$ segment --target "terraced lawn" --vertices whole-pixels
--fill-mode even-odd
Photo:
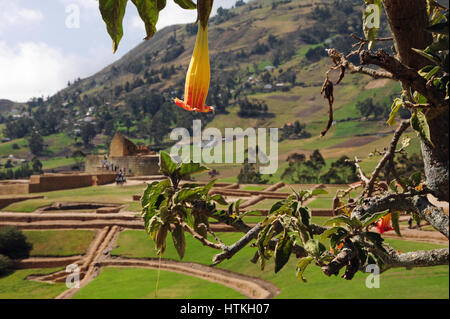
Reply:
[[[52,284],[27,280],[27,276],[32,275],[40,275],[49,274],[61,270],[61,268],[47,268],[45,269],[33,269],[17,270],[8,276],[0,277],[0,299],[49,299],[54,298],[66,289],[65,283],[60,283]]]
[[[71,256],[84,254],[92,241],[95,238],[96,232],[89,230],[42,230],[36,231],[24,231],[23,232],[27,239],[27,241],[33,244],[33,248],[29,255],[34,256],[46,257]]]
[[[158,283],[158,270],[138,268],[123,268],[107,267],[102,269],[100,275],[82,289],[72,298],[77,299],[241,299],[246,297],[232,289],[219,284],[210,282],[206,280],[177,273],[160,270]]]
[[[339,277],[333,277],[329,278],[323,275],[319,268],[313,266],[308,268],[305,273],[308,283],[303,283],[296,279],[296,272],[297,260],[292,257],[281,272],[274,274],[274,265],[272,259],[266,266],[265,270],[261,271],[258,265],[251,264],[249,260],[254,256],[255,248],[246,247],[231,259],[223,262],[219,267],[252,276],[256,276],[272,282],[281,288],[281,294],[276,298],[299,298],[303,299],[314,298],[370,298],[380,299],[398,298],[402,299],[417,298],[449,298],[449,266],[443,266],[424,268],[416,268],[411,270],[399,269],[392,269],[381,275],[380,280],[380,289],[369,289],[365,287],[366,274],[358,273],[352,281],[346,281]],[[156,257],[153,241],[142,231],[130,231],[121,232],[117,243],[118,247],[112,251],[112,255],[120,255],[125,257],[144,258]],[[202,245],[187,235],[187,247],[184,261],[195,262],[210,265],[212,256],[218,252]],[[404,241],[393,239],[386,240],[395,248],[404,252],[417,250],[438,248],[444,246],[434,244]],[[179,260],[169,234],[167,248],[164,258]],[[230,244],[240,238],[240,233],[218,233],[219,237],[226,243]]]

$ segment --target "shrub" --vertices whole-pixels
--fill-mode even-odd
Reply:
[[[3,255],[0,254],[0,277],[5,275],[9,273],[11,270],[13,265],[13,261],[9,258],[7,256]]]
[[[21,231],[16,228],[12,226],[7,226],[0,229],[0,254],[5,255],[12,259],[21,259],[29,257],[29,253],[32,249],[32,245],[26,241],[26,238]]]

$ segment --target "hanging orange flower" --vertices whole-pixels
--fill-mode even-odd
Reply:
[[[185,87],[184,101],[183,101],[175,97],[174,102],[179,106],[188,111],[205,112],[209,112],[214,110],[213,107],[208,106],[205,104],[210,84],[210,68],[208,44],[208,22],[213,3],[213,0],[202,0],[197,2],[198,16],[198,31],[194,51],[191,59],[186,78]]]
[[[382,234],[385,232],[392,230],[394,229],[391,226],[391,213],[388,214],[378,220],[376,224],[376,227],[379,233]]]
[[[210,81],[210,68],[208,46],[208,35],[207,26],[203,27],[199,24],[197,37],[195,46],[186,78],[184,101],[177,98],[173,99],[177,105],[188,111],[209,112],[213,110],[213,108],[205,105],[206,98],[208,93]]]

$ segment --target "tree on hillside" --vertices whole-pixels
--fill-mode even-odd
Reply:
[[[86,154],[80,150],[76,150],[72,153],[71,157],[74,159],[75,163],[75,167],[80,170],[83,166],[84,164],[84,160],[86,156]]]
[[[85,146],[86,147],[88,147],[90,144],[91,140],[95,137],[97,133],[94,125],[90,123],[85,123],[87,124],[82,125],[80,129],[82,129],[81,130],[80,134],[82,139]]]
[[[36,131],[33,131],[29,137],[28,140],[28,145],[32,154],[35,156],[37,156],[41,155],[44,149],[44,141],[40,133]]]
[[[42,172],[42,167],[43,167],[42,163],[37,157],[33,157],[32,162],[32,167],[33,173],[41,174]]]

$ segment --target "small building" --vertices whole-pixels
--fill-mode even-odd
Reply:
[[[109,149],[109,155],[90,155],[85,158],[85,171],[91,173],[101,171],[115,171],[121,169],[125,169],[127,175],[144,176],[155,175],[159,175],[159,155],[155,152],[151,151],[146,145],[136,145],[131,141],[120,133],[118,131],[111,141]]]

